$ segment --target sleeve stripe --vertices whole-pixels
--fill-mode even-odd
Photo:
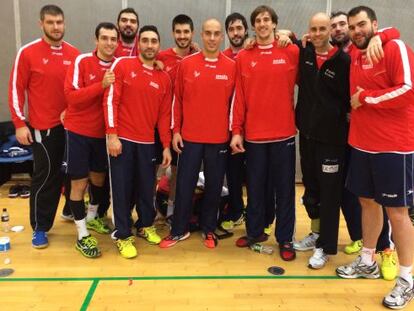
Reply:
[[[79,89],[79,65],[82,59],[93,56],[93,54],[91,53],[86,53],[78,56],[75,61],[73,78],[72,82],[73,86],[75,89]]]
[[[108,120],[108,124],[110,128],[115,128],[114,124],[113,105],[113,96],[114,88],[113,84],[111,84],[109,90],[107,101],[107,106]],[[117,58],[112,65],[110,69],[111,70],[113,71],[115,67],[123,57],[119,58]]]
[[[172,105],[171,114],[171,125],[170,129],[174,129],[175,124],[174,119],[174,115],[175,99],[175,95],[173,95]]]
[[[366,97],[365,100],[368,104],[377,104],[387,100],[390,100],[402,95],[408,91],[412,90],[411,70],[409,62],[407,49],[404,43],[400,40],[392,40],[398,44],[400,52],[402,61],[404,76],[404,85],[397,89],[377,97]]]
[[[233,120],[234,108],[236,93],[235,89],[233,92],[233,96],[232,96],[230,112],[229,121],[229,130],[232,131]]]
[[[37,39],[37,40],[31,42],[22,47],[18,52],[15,60],[13,73],[12,82],[12,97],[13,107],[17,116],[20,120],[25,120],[25,118],[19,107],[19,101],[17,89],[17,71],[20,58],[22,51],[26,48],[41,41],[41,39]]]

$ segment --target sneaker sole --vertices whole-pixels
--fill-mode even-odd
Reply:
[[[76,244],[75,246],[76,250],[78,250],[84,257],[89,258],[97,258],[101,256],[102,255],[100,251],[98,253],[96,256],[91,256],[83,252],[82,249],[80,249]]]
[[[336,271],[337,276],[338,276],[345,279],[357,279],[361,278],[370,279],[376,279],[380,278],[380,275],[349,275],[343,274],[337,270]]]
[[[158,244],[160,248],[169,248],[177,244],[178,242],[183,241],[189,238],[191,234],[188,231],[188,233],[184,235],[181,239],[174,241],[175,243],[170,244],[166,246],[161,246],[161,244],[160,244],[162,241]]]
[[[47,242],[46,244],[36,245],[32,244],[32,247],[36,249],[42,249],[47,248],[49,244]]]
[[[382,301],[382,305],[385,307],[389,308],[390,309],[399,310],[405,308],[407,305],[413,298],[412,298],[407,301],[406,302],[404,305],[400,306],[394,306],[388,305],[385,301],[385,300]]]
[[[314,246],[312,247],[295,247],[294,245],[294,249],[298,251],[307,251],[314,250],[315,247]]]

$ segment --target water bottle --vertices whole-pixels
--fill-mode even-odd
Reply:
[[[7,232],[9,232],[9,214],[7,210],[7,208],[3,208],[2,214],[1,215],[1,219],[2,231]]]
[[[268,246],[261,245],[260,243],[255,243],[251,245],[250,244],[250,249],[254,251],[255,252],[265,254],[271,255],[273,252],[274,251],[272,247]]]

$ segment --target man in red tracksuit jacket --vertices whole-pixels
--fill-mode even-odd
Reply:
[[[291,45],[285,48],[278,48],[274,33],[277,25],[277,16],[274,10],[267,6],[259,6],[251,14],[251,23],[255,30],[257,38],[257,44],[253,49],[240,51],[236,59],[237,69],[236,90],[231,109],[231,128],[233,136],[231,146],[234,152],[244,152],[246,148],[248,203],[246,214],[246,222],[247,236],[240,238],[236,244],[240,247],[246,247],[253,243],[267,240],[263,232],[265,226],[266,195],[273,195],[276,199],[276,238],[279,244],[281,259],[286,260],[293,260],[295,256],[295,251],[292,244],[295,222],[295,138],[296,132],[294,116],[294,87],[296,82],[298,70],[299,50],[297,46]],[[267,194],[267,189],[272,189],[271,194]]]
[[[155,211],[153,203],[153,187],[155,180],[155,153],[154,146],[155,126],[159,130],[161,142],[164,148],[162,166],[167,167],[171,161],[170,147],[171,139],[170,129],[171,111],[171,82],[167,73],[154,68],[155,58],[159,50],[160,43],[158,31],[155,26],[145,26],[140,29],[139,36],[139,57],[124,57],[116,60],[111,69],[115,74],[115,82],[106,91],[103,99],[107,137],[107,146],[110,157],[109,166],[112,191],[115,230],[113,235],[121,255],[125,258],[134,258],[137,254],[131,232],[130,219],[131,202],[137,203],[139,218],[137,224],[137,235],[146,239],[153,244],[158,244],[161,240],[153,226]]]
[[[120,36],[118,39],[118,44],[117,48],[115,52],[115,57],[133,56],[137,56],[137,35],[139,27],[139,20],[138,13],[132,8],[125,8],[119,12],[117,19],[117,24],[119,31]]]
[[[367,60],[366,51],[369,41],[377,32],[378,24],[375,12],[369,7],[359,6],[350,10],[348,17],[350,38],[356,47],[350,51],[351,58],[350,83],[351,104],[352,108],[349,137],[349,143],[352,148],[347,181],[347,186],[360,200],[362,208],[362,219],[363,247],[360,256],[351,264],[338,267],[336,271],[338,276],[345,278],[379,278],[380,274],[375,258],[375,248],[383,223],[383,217],[381,205],[385,206],[393,231],[393,237],[396,247],[400,265],[399,276],[393,289],[383,300],[383,305],[392,309],[401,309],[414,297],[412,267],[414,252],[414,230],[408,214],[408,205],[413,203],[414,133],[412,129],[414,122],[414,91],[412,86],[414,65],[414,52],[400,40],[392,40],[384,45],[384,58],[377,63],[371,63]]]
[[[115,80],[114,73],[109,70],[114,60],[114,53],[117,46],[118,31],[114,23],[99,23],[95,30],[96,42],[96,51],[79,55],[72,66],[70,67],[66,76],[64,91],[68,106],[66,112],[64,123],[66,131],[66,150],[65,154],[66,172],[71,180],[71,189],[69,203],[78,232],[76,247],[84,256],[91,258],[100,256],[100,252],[95,238],[90,235],[87,229],[91,229],[101,233],[110,233],[108,229],[101,218],[96,218],[98,206],[89,203],[87,216],[85,214],[84,193],[89,181],[94,195],[92,199],[98,203],[101,201],[107,166],[107,158],[105,138],[105,127],[102,103],[104,92]]]
[[[197,183],[199,170],[203,161],[204,172],[206,180],[204,198],[200,218],[200,225],[203,232],[204,245],[209,248],[215,248],[217,244],[217,238],[214,233],[217,223],[217,215],[227,158],[229,133],[228,128],[228,113],[230,99],[233,93],[235,70],[235,65],[234,61],[222,54],[219,49],[223,36],[222,26],[216,19],[209,19],[203,23],[202,30],[203,50],[182,60],[177,72],[174,93],[172,127],[174,135],[173,140],[173,148],[180,154],[178,163],[176,201],[171,231],[170,235],[163,239],[159,247],[164,248],[170,247],[182,240],[187,239],[190,235],[188,226],[191,215],[193,193]]]
[[[16,129],[16,138],[22,145],[31,145],[33,150],[34,170],[32,178],[30,200],[30,220],[33,231],[32,246],[36,248],[44,248],[48,246],[48,240],[47,233],[52,227],[60,197],[63,178],[61,167],[63,157],[65,140],[64,131],[60,118],[61,113],[65,110],[66,106],[63,90],[64,81],[67,69],[79,53],[77,49],[63,40],[65,28],[63,11],[57,6],[53,5],[45,5],[40,12],[40,25],[44,34],[42,38],[31,42],[22,47],[18,52],[11,72],[9,86],[9,106],[13,123]],[[24,114],[25,93],[27,93],[29,115],[27,120]]]

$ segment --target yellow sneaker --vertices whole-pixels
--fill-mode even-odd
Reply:
[[[363,246],[362,240],[356,240],[358,241],[353,241],[347,245],[345,246],[344,251],[346,254],[351,255],[349,254],[354,254],[359,253]]]
[[[137,250],[134,244],[134,237],[131,236],[125,239],[120,239],[116,240],[116,244],[121,255],[123,257],[128,259],[133,258],[137,256]]]
[[[272,225],[267,226],[269,227],[264,228],[264,233],[268,236],[270,236],[272,232]]]
[[[223,221],[221,224],[221,227],[226,230],[230,231],[234,229],[234,222],[231,220],[227,221]]]
[[[382,262],[380,270],[384,280],[390,281],[395,279],[397,275],[397,268],[396,255],[395,251],[389,248],[388,248],[381,252],[380,253],[382,260]]]
[[[152,227],[147,227],[139,229],[137,232],[137,236],[141,237],[145,239],[151,244],[158,245],[161,241],[161,239],[159,235],[157,234],[155,226],[150,226]]]

